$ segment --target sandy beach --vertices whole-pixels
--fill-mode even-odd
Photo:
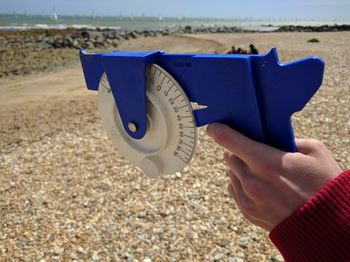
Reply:
[[[269,240],[266,232],[250,224],[239,211],[227,193],[226,167],[223,161],[223,151],[206,136],[203,127],[199,131],[199,141],[196,153],[189,166],[183,172],[151,181],[119,155],[106,134],[99,116],[96,93],[86,90],[80,64],[75,62],[51,72],[45,72],[0,79],[0,261],[136,261],[284,261]],[[302,112],[296,114],[293,119],[296,137],[320,139],[327,145],[342,168],[350,168],[350,102],[350,53],[349,48],[350,32],[296,33],[275,33],[187,34],[131,39],[121,42],[117,50],[162,50],[175,53],[222,53],[234,46],[248,48],[251,43],[257,47],[260,53],[266,53],[273,47],[277,48],[281,62],[285,63],[310,56],[321,56],[326,64],[324,81],[320,90]],[[307,43],[310,38],[318,38],[320,43]]]

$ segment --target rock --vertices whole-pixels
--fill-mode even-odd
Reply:
[[[226,30],[222,27],[218,27],[217,32],[220,33],[226,33]]]
[[[149,36],[151,37],[155,37],[156,36],[155,31],[151,30],[147,31],[149,32]]]
[[[132,31],[132,32],[129,33],[129,37],[132,37],[130,38],[136,39],[137,37],[136,33]]]
[[[77,49],[79,49],[81,45],[80,44],[78,40],[74,39],[73,42],[72,46]]]
[[[246,237],[241,237],[239,240],[239,246],[244,249],[247,248],[247,247],[249,243],[249,239]]]
[[[64,250],[62,247],[58,246],[54,246],[53,249],[53,253],[57,255],[60,255]]]
[[[198,193],[193,193],[191,192],[187,194],[189,199],[192,200],[197,200],[201,199],[201,195]]]
[[[100,36],[97,36],[93,42],[94,46],[98,48],[104,47],[105,45],[105,40],[103,36],[102,35],[98,35]]]
[[[120,34],[121,37],[126,40],[129,40],[129,34],[126,32],[124,32]]]
[[[319,43],[320,42],[319,39],[315,38],[312,38],[307,41],[309,43]]]
[[[109,39],[106,39],[105,44],[107,46],[113,46],[113,40]]]
[[[80,254],[85,254],[86,252],[84,248],[80,246],[77,248],[77,253]]]
[[[64,38],[62,42],[62,47],[70,48],[73,47],[73,38],[71,36],[68,36],[64,37]]]
[[[282,255],[280,254],[276,254],[278,255],[275,255],[270,259],[274,262],[284,262],[284,259]]]
[[[106,39],[112,39],[110,40],[116,39],[117,35],[117,33],[114,29],[113,31],[109,31],[103,34]]]
[[[134,258],[132,254],[126,253],[124,255],[124,260],[125,258],[127,262],[133,262],[134,260]]]
[[[148,257],[144,258],[143,262],[151,262],[153,261],[149,258]]]
[[[84,38],[90,38],[90,33],[88,31],[84,30],[79,34]]]
[[[94,261],[99,261],[100,259],[99,254],[98,256],[98,252],[94,251],[92,257],[90,258]]]
[[[225,255],[224,253],[218,253],[214,256],[213,260],[215,261],[219,261],[223,259],[224,259]]]
[[[119,43],[120,42],[116,39],[114,40],[112,40],[112,44],[114,47],[118,47]]]
[[[54,48],[62,48],[63,46],[63,40],[60,38],[56,38],[52,40],[53,41],[47,42]]]
[[[142,33],[144,37],[149,37],[150,36],[150,32],[148,30],[144,30]]]
[[[70,255],[70,257],[72,260],[76,260],[79,259],[79,258],[76,252],[72,252]]]
[[[158,228],[154,228],[153,231],[155,233],[160,234],[164,232],[164,228],[162,227]]]
[[[166,30],[162,30],[161,34],[162,36],[166,36],[170,35],[170,33],[168,29],[164,29]]]
[[[216,243],[220,246],[223,247],[227,246],[231,241],[229,240],[231,239],[225,238],[222,238],[218,239]]]
[[[245,261],[241,258],[229,257],[228,260],[228,262],[243,262]]]
[[[186,27],[185,25],[185,29],[184,32],[187,33],[192,33],[192,27],[188,25]]]
[[[139,212],[137,215],[138,218],[146,218],[147,214],[146,212]]]
[[[85,48],[89,49],[93,49],[95,46],[93,42],[89,40],[89,41],[86,42],[82,44],[82,47]]]

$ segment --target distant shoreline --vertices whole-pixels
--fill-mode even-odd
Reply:
[[[180,16],[176,17],[162,17],[161,15],[152,17],[144,16],[123,15],[115,16],[102,16],[96,15],[70,16],[53,13],[52,14],[32,15],[18,14],[14,13],[12,14],[0,14],[0,30],[16,30],[39,29],[65,29],[70,28],[81,29],[83,28],[94,29],[98,28],[103,29],[111,29],[132,31],[135,30],[141,31],[146,30],[163,30],[167,29],[171,31],[175,31],[179,28],[189,26],[193,28],[224,27],[235,27],[243,30],[264,31],[272,31],[284,26],[319,26],[326,25],[330,26],[344,24],[350,24],[350,20],[315,20],[281,19],[265,19],[243,18],[226,18],[184,17]]]
[[[0,32],[34,31],[41,30],[46,31],[51,30],[55,31],[60,30],[64,31],[67,30],[82,30],[105,31],[132,32],[140,32],[147,31],[175,33],[243,33],[248,33],[285,32],[329,32],[350,31],[350,23],[348,24],[324,24],[315,26],[313,25],[292,25],[294,24],[286,25],[262,24],[259,26],[263,29],[252,29],[236,26],[219,25],[207,26],[191,26],[193,25],[175,26],[172,28],[165,27],[162,29],[144,29],[134,30],[122,29],[121,27],[99,26],[73,25],[60,25],[51,27],[43,24],[37,27],[9,26],[0,26]]]

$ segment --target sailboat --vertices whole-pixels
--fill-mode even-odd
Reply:
[[[91,16],[92,20],[96,20],[96,16],[94,11],[92,11],[92,15]]]
[[[53,6],[53,8],[50,15],[50,20],[57,21],[58,20],[58,16],[56,12],[55,13],[55,9]]]

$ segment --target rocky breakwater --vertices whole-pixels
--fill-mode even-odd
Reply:
[[[350,25],[344,24],[342,25],[331,25],[311,26],[302,26],[288,25],[279,27],[275,32],[333,32],[350,31]]]
[[[217,25],[211,26],[204,26],[204,25],[197,27],[193,27],[189,25],[183,27],[181,26],[176,29],[176,32],[182,34],[204,33],[253,33],[258,32],[257,30],[253,30],[243,29],[238,27],[232,26],[215,26]]]
[[[121,31],[110,29],[100,29],[92,30],[86,29],[82,29],[70,34],[63,36],[65,37],[57,36],[46,40],[47,44],[54,48],[74,48],[78,49],[80,48],[89,49],[117,47],[121,41],[132,39],[135,39],[139,37],[153,37],[169,35],[169,30],[163,30],[125,31]]]
[[[6,77],[6,76],[27,74],[33,72],[41,72],[50,71],[58,67],[76,63],[79,59],[77,49],[81,48],[98,50],[99,49],[116,49],[120,42],[141,37],[153,37],[169,35],[169,30],[122,31],[107,29],[66,29],[64,30],[30,30],[9,32],[7,31],[0,31],[0,77]]]

